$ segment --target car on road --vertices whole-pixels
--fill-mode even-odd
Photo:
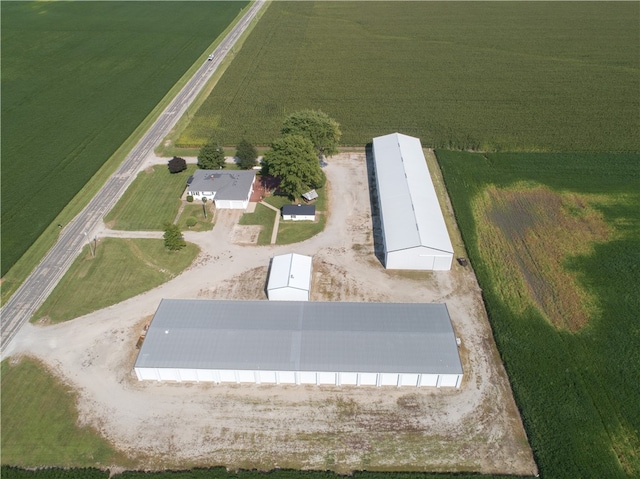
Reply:
[[[212,61],[214,57],[213,53],[212,55],[211,53],[208,57],[208,61]]]

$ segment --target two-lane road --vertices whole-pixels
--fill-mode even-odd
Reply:
[[[264,0],[257,0],[248,9],[244,16],[232,29],[212,54],[211,60],[207,60],[198,70],[132,150],[115,173],[110,177],[101,189],[85,208],[61,232],[58,241],[36,268],[0,311],[1,354],[3,359],[12,339],[21,327],[44,301],[68,269],[85,244],[93,238],[93,231],[100,226],[103,217],[110,211],[133,180],[141,166],[152,151],[169,132],[216,70],[238,39],[250,24],[264,4]]]

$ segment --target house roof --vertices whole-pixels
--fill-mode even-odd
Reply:
[[[303,205],[299,204],[297,205],[293,205],[289,204],[282,207],[282,215],[310,215],[315,216],[315,209],[316,211],[315,205]]]
[[[284,288],[291,288],[309,291],[311,283],[312,257],[291,253],[282,255],[274,256],[272,260],[267,289],[272,290]]]
[[[207,191],[215,192],[215,200],[246,200],[256,176],[256,172],[252,170],[236,170],[232,171],[212,170],[196,170],[192,176],[193,178],[191,182],[188,186],[189,191]]]
[[[388,252],[417,247],[424,247],[453,254],[453,249],[444,219],[422,149],[420,139],[397,133],[373,138],[374,161],[385,243]]]
[[[433,303],[349,303],[341,302],[188,300],[162,299],[149,328],[135,364],[135,368],[169,368],[292,371],[359,372],[445,374],[463,374],[452,324],[445,304]]]

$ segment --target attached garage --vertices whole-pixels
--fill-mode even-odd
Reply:
[[[453,260],[454,252],[440,206],[419,139],[397,133],[373,138],[373,159],[385,258],[385,268],[390,269],[421,270],[450,270]]]
[[[134,367],[138,380],[231,383],[339,385],[365,386],[460,387],[463,373],[454,332],[445,304],[285,302],[250,301],[180,300],[165,299],[161,302],[148,330]]]
[[[272,258],[267,287],[267,294],[270,301],[309,301],[312,275],[312,257],[291,253],[274,257]]]

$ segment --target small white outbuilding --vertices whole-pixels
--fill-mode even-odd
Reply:
[[[269,300],[274,301],[309,301],[310,295],[312,268],[312,257],[291,253],[273,257],[268,281],[267,292]]]

